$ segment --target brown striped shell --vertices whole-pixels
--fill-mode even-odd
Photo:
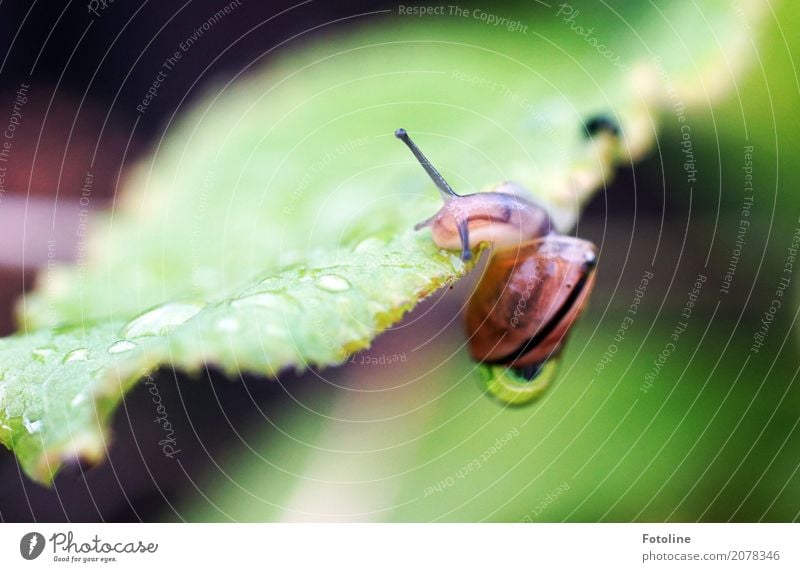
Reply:
[[[485,363],[521,368],[538,364],[557,354],[564,342],[571,326],[580,313],[593,287],[596,252],[593,243],[576,238],[551,234],[544,237],[527,241],[516,247],[506,247],[495,251],[469,302],[466,323],[470,351],[474,358]]]

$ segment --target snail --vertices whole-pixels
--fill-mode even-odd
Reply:
[[[545,208],[524,197],[524,190],[515,183],[503,182],[492,191],[457,195],[402,128],[394,134],[406,144],[438,188],[444,204],[432,217],[416,225],[414,229],[430,228],[434,242],[440,249],[459,250],[464,261],[472,258],[472,249],[482,243],[491,245],[491,254],[484,272],[469,300],[465,319],[470,355],[483,365],[488,392],[506,403],[518,405],[532,401],[544,391],[554,375],[558,356],[575,321],[585,306],[594,284],[597,255],[596,247],[589,241],[557,233]]]

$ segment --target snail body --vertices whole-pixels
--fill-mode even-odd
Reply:
[[[403,130],[394,133],[407,144],[439,189],[444,205],[434,216],[416,225],[416,229],[430,227],[434,243],[441,248],[460,251],[463,260],[471,259],[473,248],[484,242],[491,245],[491,254],[482,276],[470,298],[466,314],[466,328],[470,353],[475,360],[491,368],[512,369],[523,384],[538,376],[546,362],[558,356],[575,321],[585,306],[594,284],[597,255],[596,248],[591,242],[557,233],[546,209],[523,196],[518,185],[504,182],[493,191],[464,195],[456,194]],[[525,387],[526,399],[539,393]]]

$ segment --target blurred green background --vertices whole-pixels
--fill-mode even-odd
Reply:
[[[577,233],[602,247],[598,281],[590,305],[570,338],[558,380],[542,400],[526,408],[506,408],[483,395],[465,346],[460,322],[471,279],[428,300],[344,367],[297,375],[285,372],[275,383],[251,376],[230,380],[211,369],[205,384],[166,370],[159,376],[184,452],[178,463],[166,465],[156,445],[158,432],[148,425],[152,407],[142,387],[132,393],[116,418],[116,441],[108,463],[82,476],[61,475],[50,492],[20,478],[12,462],[1,466],[0,514],[3,518],[228,521],[319,520],[390,521],[793,521],[800,518],[800,462],[797,313],[797,285],[793,279],[758,353],[749,351],[780,282],[800,213],[794,158],[800,150],[800,87],[795,60],[800,12],[791,2],[771,5],[752,49],[755,56],[720,101],[700,101],[686,111],[699,175],[690,192],[686,182],[681,126],[674,113],[662,112],[657,143],[640,163],[620,170],[612,183],[597,194],[578,223]],[[397,4],[375,5],[390,12],[372,20],[338,21],[312,37],[320,54],[340,38],[362,33],[378,38],[397,26],[418,38],[465,34],[499,49],[520,40],[479,22],[400,18]],[[613,26],[647,44],[652,30],[673,34],[650,2],[574,3],[569,5],[598,27]],[[491,13],[513,14],[549,39],[598,65],[595,53],[552,12],[559,7],[528,3],[492,4]],[[740,256],[727,294],[720,291],[737,242],[745,193],[745,147],[752,146],[753,199]],[[140,149],[159,140],[160,124],[182,100],[165,92],[143,127]],[[355,5],[297,14],[286,34],[355,14]],[[623,337],[618,333],[646,273],[653,272]],[[699,274],[706,277],[688,321],[680,317]],[[685,46],[675,50],[675,69],[700,64]],[[422,176],[399,163],[379,177]],[[575,74],[575,93],[594,92]],[[249,61],[228,59],[228,76]],[[670,342],[675,344],[661,367],[654,363]],[[284,47],[283,54],[303,49],[305,38]],[[498,167],[488,160],[475,168],[483,175]],[[194,74],[213,57],[199,54]],[[721,8],[735,11],[750,3],[736,1]],[[673,341],[676,326],[685,320],[687,328]],[[700,17],[687,19],[702,31],[706,25]],[[489,184],[474,173],[468,184]],[[492,148],[492,159],[503,158],[503,149]],[[192,72],[185,70],[184,87],[192,84]],[[444,132],[448,116],[431,131]],[[247,53],[265,49],[254,40]],[[433,158],[449,151],[425,149]]]
[[[324,375],[333,385],[322,383],[272,409],[276,427],[265,431],[263,419],[255,420],[239,445],[226,454],[224,463],[202,480],[203,495],[188,493],[180,505],[194,519],[278,520],[635,521],[794,521],[800,514],[798,438],[797,340],[792,334],[797,308],[794,283],[757,354],[748,350],[776,291],[800,213],[794,164],[800,125],[797,71],[792,58],[796,47],[797,8],[786,2],[771,15],[757,49],[758,57],[719,104],[700,105],[688,112],[699,173],[693,194],[688,192],[682,163],[680,123],[666,112],[656,150],[633,169],[623,170],[614,184],[597,196],[579,225],[580,232],[603,246],[596,293],[565,355],[561,378],[541,402],[523,409],[507,409],[478,395],[475,368],[466,356],[457,324],[446,321],[468,291],[464,287],[420,308],[401,325],[382,337],[368,356],[410,355],[408,362],[385,367],[358,363]],[[745,147],[752,145],[753,194],[748,226],[728,294],[720,291],[737,242],[745,197]],[[624,339],[615,338],[646,272],[654,273]],[[688,321],[680,317],[698,273],[707,277]],[[680,321],[688,324],[661,369],[654,364]],[[648,9],[629,1],[620,10]]]

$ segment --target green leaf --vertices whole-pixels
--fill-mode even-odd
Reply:
[[[59,332],[42,331],[22,336],[14,336],[0,340],[2,367],[0,374],[0,401],[2,408],[0,418],[0,440],[14,451],[27,474],[42,482],[47,482],[62,462],[73,458],[96,462],[104,457],[105,447],[104,438],[110,416],[119,401],[120,391],[112,388],[100,393],[96,391],[110,371],[117,370],[121,350],[126,347],[115,334],[114,325],[80,328]]]
[[[193,372],[206,363],[218,363],[231,374],[249,370],[275,375],[283,368],[341,364],[351,353],[367,347],[372,339],[430,293],[464,274],[469,268],[456,254],[437,250],[428,239],[406,233],[384,243],[375,237],[346,251],[327,253],[322,261],[269,276],[228,299],[210,303],[183,301],[160,305],[126,323],[37,332],[0,340],[3,368],[0,372],[0,440],[16,453],[25,472],[41,482],[48,482],[62,462],[74,459],[95,463],[104,457],[109,419],[123,394],[132,384],[165,363]]]
[[[63,459],[78,456],[93,460],[103,456],[108,419],[126,389],[150,370],[167,365],[194,371],[208,363],[229,372],[250,371],[271,375],[283,368],[334,365],[361,348],[425,296],[469,271],[454,254],[437,250],[426,233],[410,234],[411,226],[440,208],[430,182],[391,133],[405,126],[459,192],[473,192],[510,179],[525,185],[565,230],[573,226],[583,204],[612,178],[614,167],[644,155],[654,139],[652,113],[673,106],[675,97],[687,103],[734,79],[731,69],[718,66],[720,52],[740,62],[741,17],[722,1],[703,8],[720,33],[710,42],[704,24],[698,28],[699,8],[676,7],[665,13],[642,9],[632,26],[606,9],[587,7],[572,22],[554,9],[510,8],[508,16],[530,23],[526,32],[511,33],[473,18],[406,20],[323,41],[280,58],[262,73],[220,85],[170,129],[167,138],[131,174],[114,214],[92,221],[86,257],[80,264],[49,269],[37,290],[20,303],[20,320],[27,334],[8,338],[0,346],[0,439],[17,454],[27,474],[48,483]],[[600,112],[618,121],[624,136],[585,138],[583,121]],[[576,22],[592,31],[620,61],[613,60],[575,28]],[[69,352],[87,347],[90,360],[64,362]],[[108,354],[109,346],[125,340],[126,352]],[[740,3],[744,13],[758,15],[753,5]],[[50,349],[42,359],[31,358],[40,347]],[[704,65],[688,70],[685,57]],[[69,407],[81,394],[93,398]],[[642,39],[641,29],[657,30]]]

